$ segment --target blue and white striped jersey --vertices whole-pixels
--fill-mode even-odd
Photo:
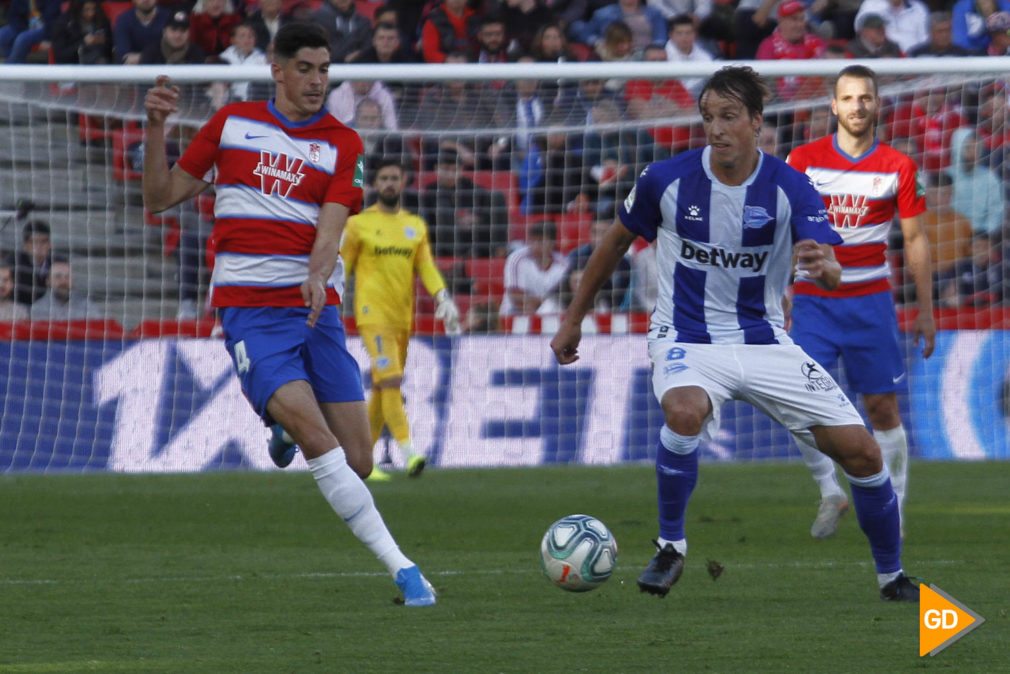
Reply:
[[[810,238],[820,243],[840,244],[843,240],[832,230],[821,198],[807,177],[776,158],[762,153],[754,173],[740,187],[721,184],[710,170],[710,151],[708,147],[648,165],[620,209],[621,222],[631,231],[657,243],[658,297],[649,332],[662,328],[677,342],[724,344],[792,344],[785,330],[781,301],[790,277],[793,246],[797,241]]]

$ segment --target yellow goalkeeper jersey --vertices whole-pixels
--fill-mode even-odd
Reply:
[[[348,275],[354,272],[354,313],[358,325],[386,326],[409,330],[412,326],[414,303],[414,272],[419,275],[427,291],[433,295],[445,288],[445,282],[433,260],[426,225],[423,219],[403,209],[394,214],[381,212],[376,204],[348,219],[340,251]]]

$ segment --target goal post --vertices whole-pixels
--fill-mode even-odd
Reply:
[[[403,203],[427,221],[436,260],[464,315],[465,337],[447,339],[433,315],[435,305],[419,285],[405,392],[415,445],[442,467],[650,461],[662,417],[651,391],[643,337],[655,291],[650,247],[639,241],[585,323],[582,360],[573,368],[557,368],[547,347],[578,275],[570,272],[537,310],[502,311],[505,256],[524,245],[530,230],[554,232],[556,249],[577,269],[595,232],[609,224],[643,166],[705,143],[696,103],[680,83],[706,77],[727,63],[624,62],[556,64],[332,65],[330,95],[348,81],[334,105],[363,138],[370,178],[382,158],[396,157],[410,176]],[[214,203],[213,191],[157,216],[144,211],[141,195],[145,90],[163,73],[185,90],[184,106],[170,121],[169,153],[177,158],[198,128],[246,82],[253,92],[270,95],[269,67],[225,66],[10,66],[0,69],[0,250],[5,258],[20,253],[35,222],[46,225],[56,257],[70,265],[74,294],[89,305],[82,319],[0,321],[1,470],[189,471],[216,467],[269,469],[264,430],[241,395],[212,314],[206,310]],[[1010,137],[1005,123],[1010,57],[867,60],[881,78],[880,136],[917,159],[926,185],[940,337],[936,354],[924,362],[910,338],[915,297],[895,226],[889,257],[910,374],[909,392],[900,399],[916,458],[1009,458],[1007,430],[1010,346],[1006,330],[1010,275],[1004,213],[986,219],[979,207],[956,211],[956,149],[976,138],[978,175],[993,176],[1005,205]],[[849,61],[823,59],[750,63],[780,94],[766,103],[763,148],[784,158],[796,145],[831,131],[830,82]],[[787,434],[744,403],[725,409],[721,434],[703,450],[707,460],[789,459],[798,456]],[[367,378],[369,364],[361,342],[352,336],[351,347]],[[518,90],[535,92],[538,103],[526,109]],[[342,309],[354,335],[349,296]],[[393,125],[382,101],[392,100]]]

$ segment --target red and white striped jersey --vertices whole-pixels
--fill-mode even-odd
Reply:
[[[835,247],[835,255],[842,267],[841,285],[834,291],[825,290],[808,281],[798,279],[794,286],[794,293],[835,297],[851,297],[889,290],[889,268],[886,254],[890,230],[895,217],[906,218],[917,216],[926,210],[923,188],[918,180],[916,164],[909,157],[878,140],[862,157],[852,157],[840,150],[833,134],[797,148],[791,152],[787,160],[792,167],[806,174],[822,197],[834,230],[843,238],[843,243]]]
[[[361,209],[364,165],[362,143],[358,135],[324,110],[304,122],[289,122],[270,102],[237,102],[223,107],[195,136],[177,164],[190,175],[205,180],[213,168],[216,191],[214,236],[217,248],[212,284],[213,306],[303,306],[299,285],[308,277],[309,258],[315,239],[319,213],[323,203],[334,202],[347,206],[353,215]],[[339,260],[327,286],[328,304],[338,304],[344,281],[343,263]]]

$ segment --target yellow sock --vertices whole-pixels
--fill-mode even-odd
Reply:
[[[399,388],[381,388],[382,406],[382,412],[386,423],[393,437],[401,447],[410,445],[410,436],[408,423],[401,393]]]
[[[373,445],[377,442],[382,432],[385,421],[383,415],[383,409],[381,391],[377,389],[373,389],[371,397],[368,404],[368,415],[372,441]]]

